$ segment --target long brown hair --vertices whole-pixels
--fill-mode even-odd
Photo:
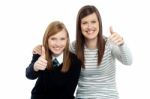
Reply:
[[[69,70],[70,66],[70,61],[71,61],[69,49],[69,34],[66,27],[65,26],[62,22],[57,21],[53,21],[53,22],[49,24],[45,32],[43,39],[43,45],[45,49],[46,60],[48,61],[47,65],[47,69],[50,70],[52,69],[52,56],[53,52],[52,54],[51,50],[49,50],[48,41],[49,37],[51,37],[51,36],[56,34],[64,29],[66,31],[67,35],[67,43],[63,53],[63,65],[61,71],[63,72],[67,72]]]
[[[75,47],[76,49],[76,53],[78,58],[81,62],[83,68],[85,68],[84,61],[85,61],[84,58],[85,60],[84,56],[84,52],[85,38],[82,33],[81,28],[81,22],[82,18],[83,18],[91,14],[95,13],[97,16],[99,23],[99,32],[97,36],[98,37],[97,41],[98,53],[98,64],[97,62],[98,66],[99,66],[102,60],[104,52],[105,46],[105,41],[102,34],[102,22],[100,14],[98,10],[95,6],[91,5],[87,5],[85,6],[84,6],[79,10],[76,21],[76,43]]]

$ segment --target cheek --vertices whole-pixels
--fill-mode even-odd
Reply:
[[[81,31],[84,31],[86,28],[86,26],[81,26]]]
[[[48,45],[49,48],[53,46],[54,44],[54,43],[50,41],[49,40]]]
[[[67,41],[62,41],[62,45],[65,47],[67,43]]]
[[[48,42],[48,46],[51,46],[52,45],[51,42]]]

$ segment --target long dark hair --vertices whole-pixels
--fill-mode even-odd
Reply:
[[[98,36],[97,42],[98,52],[98,62],[97,60],[98,64],[97,62],[98,66],[99,66],[102,60],[105,48],[105,41],[102,34],[102,22],[100,14],[98,10],[95,6],[91,5],[88,5],[84,6],[79,10],[76,21],[76,43],[75,47],[76,49],[76,53],[78,58],[81,62],[83,68],[85,68],[84,61],[85,61],[84,58],[85,60],[84,55],[84,50],[85,38],[82,33],[81,28],[81,22],[82,18],[83,18],[91,14],[95,13],[97,16],[99,23],[99,32],[97,36]]]

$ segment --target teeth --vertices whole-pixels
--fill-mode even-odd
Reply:
[[[92,31],[88,31],[89,34],[90,32],[90,34],[94,32]]]
[[[61,48],[55,48],[53,49],[59,50]]]

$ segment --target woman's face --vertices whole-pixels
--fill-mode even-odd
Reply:
[[[99,22],[97,17],[95,13],[93,13],[81,19],[81,29],[82,33],[84,36],[86,40],[92,40],[97,39],[97,37],[99,30]]]
[[[67,43],[67,39],[68,40],[66,31],[63,29],[63,30],[54,35],[53,34],[50,38],[49,36],[48,43],[49,48],[54,55],[55,56],[57,56],[61,54],[61,52],[62,54],[64,49],[65,49]]]

